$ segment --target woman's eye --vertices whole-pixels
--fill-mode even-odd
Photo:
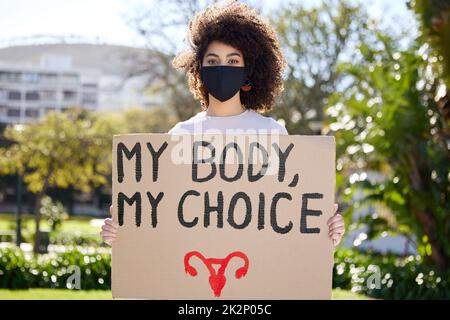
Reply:
[[[231,62],[229,63],[235,64],[239,63],[239,61],[235,59],[233,59],[229,61]]]
[[[210,64],[214,64],[217,62],[214,60],[207,60],[207,63]]]

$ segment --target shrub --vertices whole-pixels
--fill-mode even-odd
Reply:
[[[333,273],[333,288],[339,288],[361,293],[377,298],[390,299],[450,299],[450,271],[438,271],[423,262],[421,256],[413,256],[401,257],[391,254],[364,253],[349,249],[339,249],[335,254],[335,263]],[[90,253],[85,253],[79,248],[69,247],[68,251],[56,254],[38,255],[25,255],[19,248],[0,248],[0,288],[15,289],[38,288],[67,288],[67,279],[72,273],[67,269],[73,265],[79,267],[81,278],[81,289],[111,289],[111,257],[109,253],[103,253],[96,249],[92,249]],[[376,270],[379,270],[380,288],[370,287],[376,283],[367,280],[375,275]]]
[[[69,266],[76,266],[80,269],[81,289],[110,289],[111,283],[111,270],[110,265],[111,259],[110,254],[97,252],[84,253],[76,248],[70,250],[62,253],[43,255],[33,255],[27,256],[19,248],[2,248],[0,251],[0,288],[16,289],[37,288],[67,288],[67,279],[73,274],[73,270],[70,270]]]
[[[335,263],[333,273],[333,288],[349,289],[355,292],[359,292],[376,298],[391,299],[450,299],[450,270],[440,271],[424,263],[422,257],[412,255],[405,257],[401,257],[394,254],[364,253],[348,249],[339,249],[335,254]],[[375,288],[376,282],[370,280],[376,280],[376,273],[379,269],[379,276],[380,284],[379,288]]]
[[[65,213],[63,205],[60,201],[54,201],[50,196],[44,196],[41,201],[41,206],[40,211],[41,215],[45,218],[52,231],[55,231],[61,224],[63,218],[66,213]]]
[[[102,239],[98,233],[94,234],[78,233],[63,232],[58,231],[50,233],[50,244],[70,246],[84,246],[82,247],[91,246],[97,247],[106,246]]]

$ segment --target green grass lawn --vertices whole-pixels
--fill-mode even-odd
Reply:
[[[373,298],[371,298],[362,294],[360,294],[354,293],[348,290],[334,289],[332,292],[332,299],[335,300],[373,300]],[[1,298],[1,294],[0,292],[0,296]]]
[[[74,232],[93,233],[97,232],[99,228],[91,225],[90,222],[93,218],[91,217],[70,217],[69,219],[63,220],[59,230],[63,232]],[[16,219],[14,214],[0,214],[0,230],[15,230]],[[26,214],[22,218],[22,228],[34,231],[35,229],[35,223],[34,216]],[[41,219],[41,229],[49,229],[49,225],[45,219]]]
[[[0,289],[0,300],[105,300],[112,299],[111,291],[107,290],[78,290],[56,289],[39,289],[17,290],[12,290]]]
[[[63,220],[57,232],[68,234],[73,234],[77,235],[82,234],[98,234],[100,231],[100,227],[91,225],[92,217],[70,217],[69,219]],[[34,216],[26,214],[22,218],[22,237],[27,242],[31,242],[35,231],[35,223]],[[0,214],[0,231],[14,232],[16,227],[15,214]],[[45,219],[41,219],[41,231],[49,231],[50,227]]]
[[[12,290],[0,289],[0,300],[75,300],[73,299],[82,300],[112,300],[111,291],[107,290],[76,290],[54,289],[40,289],[18,290]],[[363,295],[356,294],[346,290],[333,290],[332,299],[337,300],[360,300],[371,299]]]

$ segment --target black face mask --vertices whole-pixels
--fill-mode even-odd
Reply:
[[[209,67],[201,67],[201,75],[202,81],[206,88],[208,92],[217,99],[223,102],[231,98],[239,91],[241,86],[245,83],[246,78],[246,74],[245,67],[221,66],[213,66]]]

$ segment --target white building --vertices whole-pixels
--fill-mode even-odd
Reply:
[[[0,123],[22,123],[34,120],[52,110],[58,110],[62,111],[73,106],[81,106],[91,109],[98,108],[99,80],[100,74],[95,70],[76,70],[71,68],[70,57],[66,56],[43,56],[40,66],[27,66],[11,62],[0,62]]]
[[[132,57],[140,57],[134,61],[144,60],[148,52],[144,49],[140,49],[118,46],[83,44],[52,44],[48,45],[33,45],[9,47],[0,49],[0,123],[23,123],[37,119],[51,110],[64,110],[70,107],[78,106],[90,109],[101,109],[116,110],[131,107],[150,107],[159,103],[158,97],[145,95],[144,91],[147,83],[144,76],[130,76],[134,66]]]

